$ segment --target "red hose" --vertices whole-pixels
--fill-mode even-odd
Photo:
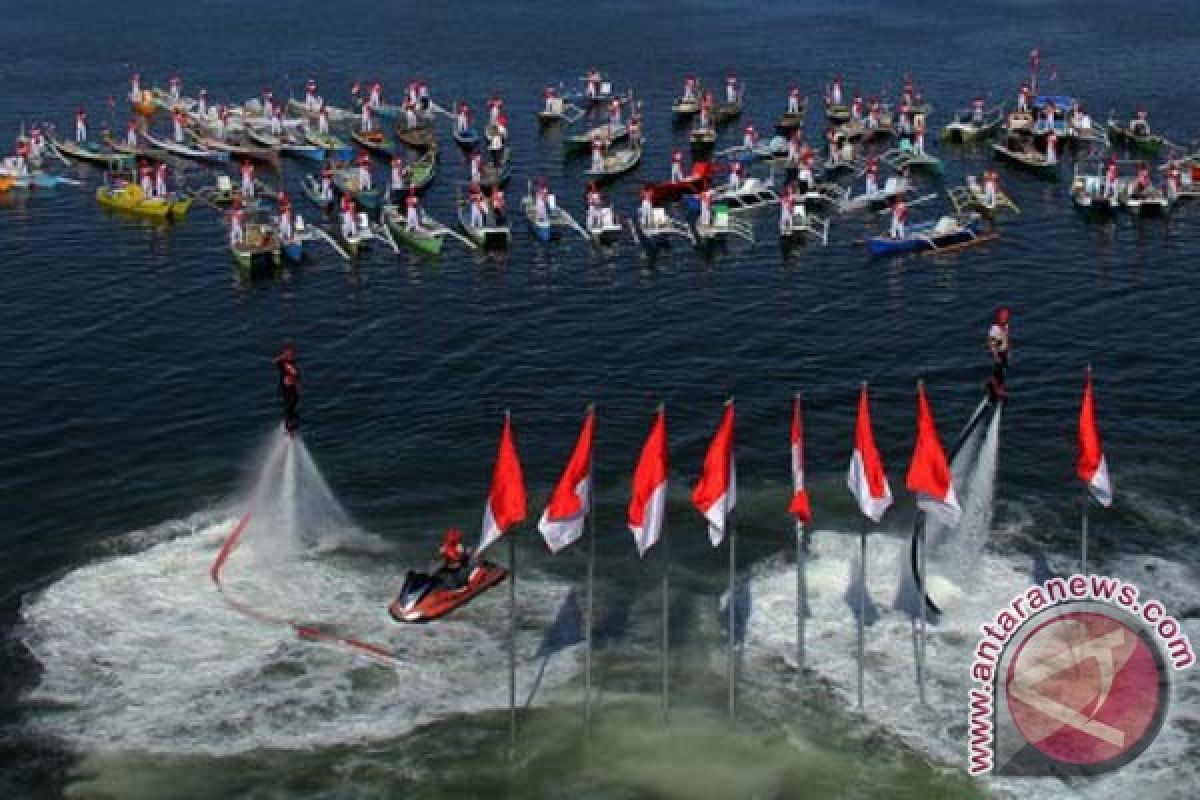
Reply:
[[[323,631],[319,625],[277,617],[251,608],[238,601],[227,592],[220,581],[223,567],[248,526],[257,507],[265,477],[286,455],[292,444],[290,435],[279,455],[269,463],[263,480],[256,487],[248,505],[233,530],[221,546],[210,570],[211,578],[227,604],[236,611],[257,621],[290,627],[300,639],[337,644],[390,665],[398,663],[398,656],[381,646],[349,637],[344,637]]]

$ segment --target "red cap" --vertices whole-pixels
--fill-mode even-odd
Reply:
[[[1006,307],[1000,307],[995,313],[995,321],[999,324],[1008,324],[1010,317],[1010,310]]]
[[[456,528],[451,528],[446,531],[444,538],[445,543],[450,544],[460,544],[462,540],[462,532]]]

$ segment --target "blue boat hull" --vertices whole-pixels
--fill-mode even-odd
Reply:
[[[320,147],[313,146],[311,147],[295,147],[289,148],[284,151],[286,154],[295,158],[319,163],[326,159],[326,151]]]
[[[281,248],[282,254],[285,260],[291,263],[298,263],[302,261],[304,256],[304,241],[295,241],[297,242],[284,243]]]
[[[920,230],[910,231],[909,235],[902,239],[894,239],[890,237],[872,237],[866,240],[867,248],[872,255],[892,255],[935,250],[968,242],[976,238],[978,234],[978,226],[973,224],[962,230],[947,234],[938,235],[930,233],[919,237],[914,235],[923,232]]]

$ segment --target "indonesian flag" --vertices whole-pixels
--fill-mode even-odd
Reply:
[[[729,400],[726,404],[720,425],[708,449],[702,474],[692,493],[692,503],[708,519],[710,541],[714,547],[719,546],[724,537],[729,516],[736,503],[736,470],[734,454],[734,434],[735,418],[733,401]]]
[[[874,522],[878,523],[893,501],[882,462],[874,441],[869,412],[867,387],[864,382],[860,395],[856,427],[855,446],[848,472],[847,481],[848,487],[855,497],[862,513]]]
[[[591,472],[591,459],[594,422],[594,411],[589,408],[572,455],[539,521],[538,528],[551,551],[556,553],[580,538],[590,509],[592,477]]]
[[[793,495],[788,510],[793,515],[801,522],[806,523],[811,522],[811,514],[808,494],[805,488],[804,471],[803,427],[800,396],[794,397],[791,430],[791,466],[793,485]]]
[[[918,386],[918,405],[917,438],[906,481],[907,488],[917,494],[917,504],[920,509],[938,518],[950,526],[957,525],[961,517],[961,509],[954,491],[952,476],[935,424],[931,408],[924,390],[924,386],[921,382]]]
[[[659,540],[662,528],[668,485],[668,466],[665,409],[660,408],[643,448],[634,474],[631,500],[628,509],[628,525],[635,538],[640,557]]]
[[[481,553],[498,539],[513,525],[524,521],[526,513],[526,493],[521,468],[512,434],[510,415],[506,412],[504,424],[494,469],[492,483],[483,516],[481,540],[476,552]]]
[[[1111,485],[1106,461],[1102,448],[1100,435],[1096,421],[1091,370],[1089,366],[1086,376],[1084,394],[1079,421],[1079,454],[1077,464],[1077,476],[1086,483],[1093,497],[1104,507],[1110,506],[1113,498]]]

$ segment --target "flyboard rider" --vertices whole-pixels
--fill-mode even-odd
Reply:
[[[273,361],[279,372],[279,386],[283,407],[284,424],[286,431],[290,434],[295,432],[299,426],[299,417],[298,410],[300,375],[296,362],[294,346],[290,343],[286,343]]]
[[[987,337],[987,345],[992,358],[993,366],[991,378],[988,385],[989,396],[994,401],[1007,399],[1006,380],[1006,375],[1009,364],[1010,346],[1010,337],[1009,328],[1010,312],[1007,307],[1001,307],[996,311],[993,323],[989,329]]]

